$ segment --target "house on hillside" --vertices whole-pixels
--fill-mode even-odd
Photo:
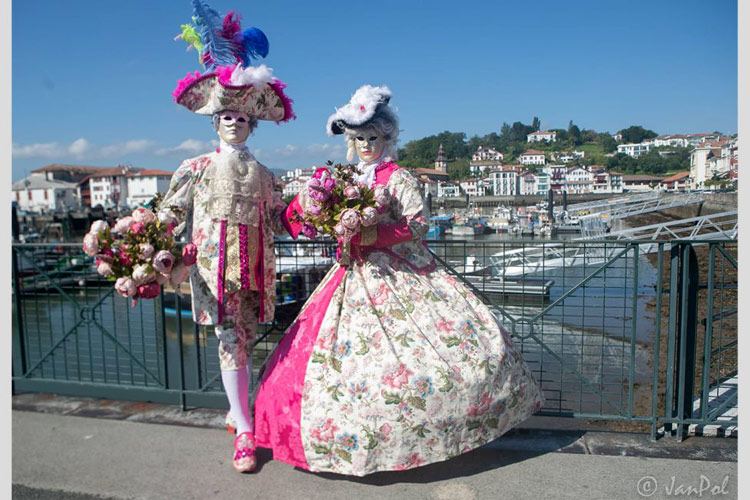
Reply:
[[[544,165],[546,160],[545,159],[545,154],[539,150],[529,149],[519,156],[519,160],[521,164],[526,165]]]
[[[552,131],[540,131],[533,132],[527,135],[527,142],[531,143],[532,142],[538,142],[542,141],[547,142],[556,142],[556,132]]]

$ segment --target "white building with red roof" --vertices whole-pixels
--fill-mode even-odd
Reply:
[[[660,182],[660,186],[663,191],[671,191],[669,192],[681,191],[679,192],[686,191],[690,186],[690,172],[680,172],[680,173],[670,176],[664,179]]]
[[[113,168],[104,168],[89,176],[88,180],[90,195],[90,201],[92,208],[101,205],[104,209],[113,208],[121,208],[125,206],[128,194],[127,174],[143,170],[134,167],[121,165]]]
[[[532,149],[529,149],[519,156],[519,160],[521,164],[526,165],[544,165],[546,161],[544,153],[540,151]]]

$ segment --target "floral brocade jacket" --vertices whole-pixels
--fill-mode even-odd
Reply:
[[[261,196],[257,204],[257,226],[237,227],[241,225],[214,220],[208,214],[208,180],[204,178],[205,170],[222,154],[216,151],[183,161],[172,177],[168,191],[160,205],[162,211],[176,206],[183,212],[177,216],[178,225],[173,233],[178,234],[188,227],[187,239],[197,245],[198,253],[196,265],[191,268],[190,278],[192,297],[193,318],[196,323],[204,325],[215,325],[221,323],[223,306],[220,302],[221,298],[240,289],[242,281],[249,281],[249,289],[258,291],[260,296],[259,321],[272,321],[275,310],[276,296],[276,279],[274,245],[274,234],[281,234],[285,232],[279,216],[286,206],[281,199],[281,187],[270,170],[258,162],[250,155],[250,168],[258,168]],[[224,249],[224,258],[219,257]],[[241,255],[250,257],[242,260]],[[246,240],[246,246],[241,244]]]

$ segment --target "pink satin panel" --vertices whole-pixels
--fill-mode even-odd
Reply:
[[[288,330],[273,353],[265,369],[255,401],[255,435],[258,446],[272,449],[274,459],[305,469],[309,468],[307,464],[301,439],[301,399],[309,358],[325,314],[335,290],[340,284],[347,270],[346,268],[339,268],[331,279],[293,323]]]
[[[376,175],[375,177],[377,185],[386,185],[388,182],[391,175],[400,167],[394,163],[383,163],[376,168]]]
[[[295,214],[303,215],[303,210],[298,201],[298,196],[295,196],[291,203],[287,206],[286,210],[281,213],[282,224],[291,236],[296,240],[302,228],[302,224],[294,221],[292,219]]]
[[[397,222],[399,223],[385,224],[379,224],[377,227],[377,238],[375,242],[372,246],[376,248],[382,248],[391,246],[403,242],[413,240],[413,235],[406,222]]]

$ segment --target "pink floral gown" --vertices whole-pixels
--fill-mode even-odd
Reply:
[[[364,259],[345,267],[335,264],[308,300],[264,367],[255,398],[255,432],[259,446],[273,449],[273,458],[307,470],[360,476],[380,471],[402,470],[448,459],[494,440],[541,408],[544,401],[542,390],[505,329],[499,325],[489,309],[461,283],[436,267],[430,252],[421,241],[428,229],[419,186],[411,174],[392,163],[383,163],[376,168],[376,183],[387,186],[393,202],[378,225],[378,239],[374,246],[362,248]],[[304,210],[305,196],[298,196],[287,209],[287,215]],[[287,220],[287,227],[295,238],[300,228]]]

